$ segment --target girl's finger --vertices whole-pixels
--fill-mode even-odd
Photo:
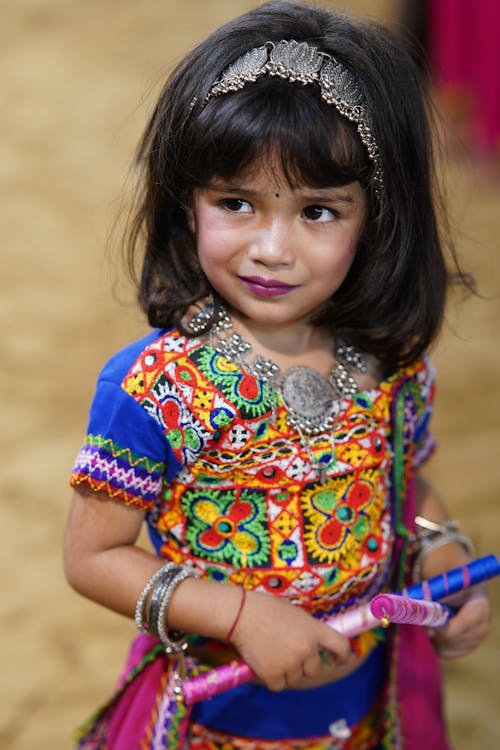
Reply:
[[[351,649],[349,641],[346,637],[328,627],[325,627],[326,632],[321,639],[320,643],[321,649],[334,654],[336,658],[336,662],[341,665],[348,661],[351,655]]]
[[[314,677],[320,672],[322,667],[324,663],[323,658],[322,649],[315,654],[311,655],[308,659],[303,662],[302,667],[302,677]],[[331,664],[334,658],[331,652],[324,652],[330,654],[333,658],[327,663]]]
[[[321,666],[330,666],[338,661],[335,653],[322,648],[318,653]]]
[[[270,691],[275,692],[280,692],[288,687],[288,681],[286,675],[279,675],[269,679],[265,681],[266,686]]]

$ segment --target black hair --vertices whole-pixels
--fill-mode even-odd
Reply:
[[[438,227],[429,111],[414,63],[393,34],[377,23],[365,22],[314,5],[280,1],[266,3],[220,27],[184,58],[167,81],[138,149],[137,160],[143,176],[142,190],[129,234],[131,266],[142,252],[138,297],[151,325],[159,327],[180,326],[187,307],[211,295],[218,299],[198,264],[195,240],[187,218],[194,188],[207,186],[214,176],[230,177],[270,156],[276,159],[289,183],[322,187],[359,181],[368,198],[368,215],[356,256],[346,279],[314,321],[368,353],[376,355],[387,372],[420,356],[434,339],[441,325],[449,277]],[[213,84],[229,64],[248,50],[283,39],[305,41],[340,60],[354,74],[364,94],[383,169],[384,189],[378,195],[373,178],[373,166],[354,125],[321,99],[317,84],[301,85],[267,75],[239,91],[205,100]]]

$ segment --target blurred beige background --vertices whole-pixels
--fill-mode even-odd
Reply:
[[[147,330],[115,265],[116,247],[109,249],[108,237],[119,206],[131,155],[164,74],[191,45],[225,20],[255,4],[241,0],[2,0],[0,20],[0,195],[2,399],[0,440],[2,640],[0,698],[0,749],[70,748],[73,728],[107,696],[120,668],[133,625],[79,598],[65,585],[61,563],[61,539],[69,496],[67,477],[84,432],[89,404],[98,370],[110,353]],[[442,448],[430,469],[453,513],[473,536],[480,554],[499,553],[500,499],[500,239],[500,182],[486,179],[463,159],[449,166],[450,199],[460,253],[476,275],[486,299],[473,299],[451,313],[434,358],[438,366],[440,398],[434,426]],[[498,680],[500,637],[500,589],[498,580],[489,586],[496,611],[493,633],[479,651],[446,667],[447,709],[456,750],[494,750],[500,746],[500,706]],[[345,2],[335,7],[390,19],[396,0]],[[118,281],[118,300],[112,291]]]

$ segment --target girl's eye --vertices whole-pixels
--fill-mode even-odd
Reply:
[[[321,223],[331,221],[336,217],[333,211],[323,206],[316,205],[312,205],[306,207],[302,212],[304,217],[308,220]]]
[[[249,213],[252,211],[252,207],[250,203],[242,199],[234,198],[227,198],[220,201],[220,205],[224,208],[232,212],[245,213]]]

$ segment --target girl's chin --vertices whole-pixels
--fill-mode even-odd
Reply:
[[[311,325],[312,320],[320,309],[303,312],[277,309],[273,306],[260,303],[257,310],[241,306],[228,306],[233,317],[240,320],[248,325],[254,325],[260,328],[276,329],[277,328],[287,328],[293,326]]]

